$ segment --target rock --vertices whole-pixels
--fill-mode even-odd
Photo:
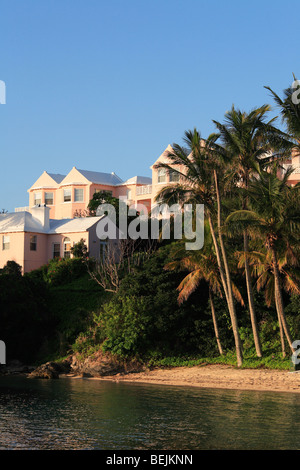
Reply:
[[[119,360],[115,358],[112,355],[99,352],[85,359],[81,360],[79,355],[73,355],[70,366],[73,373],[80,376],[85,377],[102,377],[109,376],[126,373],[129,371],[136,371],[141,369],[141,365],[137,363],[127,363]]]
[[[40,366],[29,374],[27,378],[33,378],[52,379],[58,379],[59,377],[59,373],[57,365],[55,362],[49,362]]]

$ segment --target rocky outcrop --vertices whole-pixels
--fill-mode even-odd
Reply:
[[[85,359],[81,359],[80,356],[74,355],[72,359],[71,368],[72,372],[77,375],[81,375],[87,377],[99,377],[109,375],[114,375],[121,372],[123,368],[118,361],[114,361],[111,357],[107,356],[98,357],[92,356]]]
[[[71,356],[62,362],[48,362],[38,367],[28,375],[29,378],[52,379],[58,379],[61,374],[86,377],[99,377],[112,376],[118,374],[126,374],[132,372],[141,372],[144,368],[138,361],[121,361],[107,353],[107,355],[99,351],[98,352],[86,358],[83,358],[77,354]]]
[[[28,376],[28,378],[54,379],[58,379],[60,374],[70,373],[70,360],[66,360],[58,363],[54,362],[48,362],[42,365],[41,365],[31,372]]]

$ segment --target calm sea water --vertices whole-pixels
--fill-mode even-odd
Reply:
[[[300,395],[289,393],[277,393],[233,391],[122,383],[81,379],[38,380],[21,377],[0,377],[0,449],[56,449],[150,450],[243,449],[262,449],[267,450],[278,449],[300,449]]]

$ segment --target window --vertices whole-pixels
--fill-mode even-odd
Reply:
[[[61,257],[60,256],[60,244],[58,243],[54,243],[53,246],[53,258]]]
[[[34,193],[34,205],[42,204],[42,193],[40,192],[36,193]]]
[[[35,235],[31,235],[30,238],[30,251],[36,251],[37,249],[37,236]]]
[[[176,171],[172,170],[170,170],[169,173],[169,181],[172,182],[179,182],[179,176],[180,176]]]
[[[71,254],[71,243],[70,238],[66,237],[65,236],[64,243],[64,258],[70,258]]]
[[[70,202],[71,200],[71,189],[64,189],[64,202]]]
[[[51,192],[45,192],[45,204],[48,205],[53,205],[53,193]]]
[[[2,250],[9,250],[10,246],[10,238],[11,237],[3,235],[5,236],[2,237]]]
[[[74,198],[75,202],[83,202],[84,198],[84,191],[81,187],[81,189],[75,188]]]
[[[107,241],[100,241],[100,261],[104,263],[107,256],[108,252],[108,245]]]
[[[165,168],[161,168],[159,169],[158,170],[158,183],[162,183],[166,182],[166,172]]]
[[[131,200],[132,190],[131,189],[127,189],[127,199],[130,200]]]

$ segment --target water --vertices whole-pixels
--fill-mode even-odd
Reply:
[[[0,377],[0,449],[26,449],[59,450],[63,449],[142,450],[251,449],[277,450],[289,450],[300,449],[300,395],[291,393],[278,393],[234,391],[123,383],[81,379],[38,380],[21,377]]]

